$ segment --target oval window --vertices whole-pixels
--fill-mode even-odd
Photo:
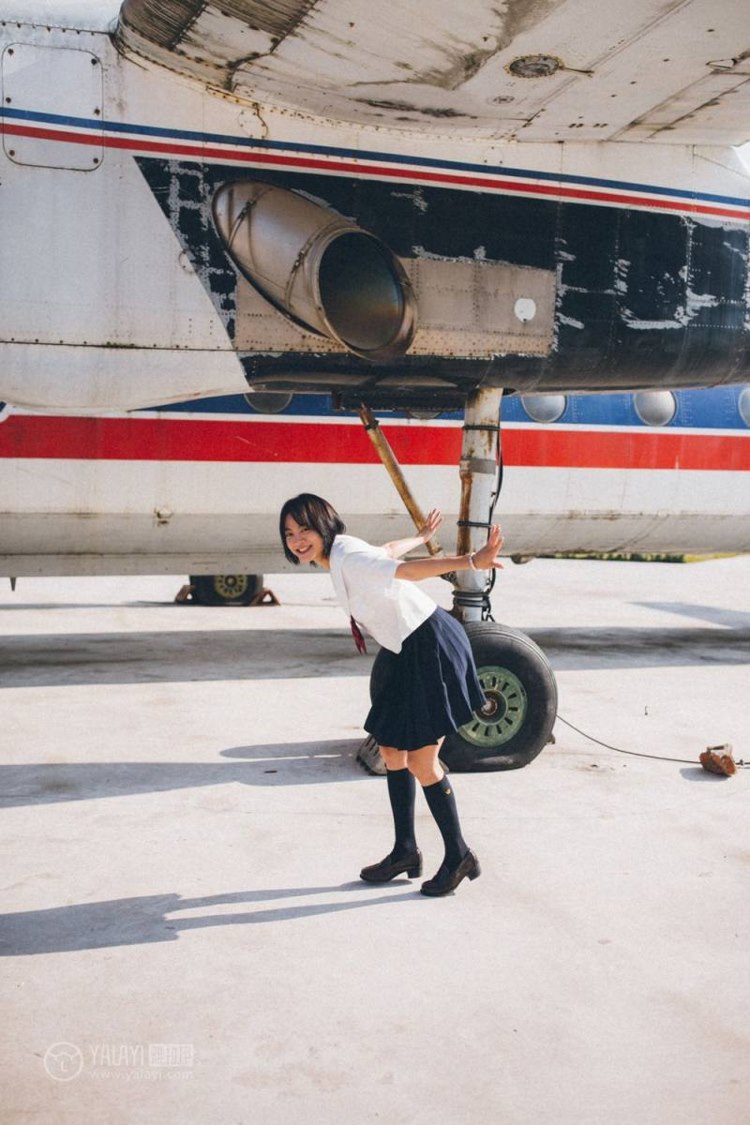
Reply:
[[[750,387],[745,387],[740,393],[738,401],[738,407],[740,415],[745,425],[750,426]]]
[[[567,403],[567,396],[551,394],[547,395],[529,395],[521,396],[521,403],[526,413],[532,420],[542,423],[551,423],[559,420],[565,410]]]
[[[290,404],[293,398],[293,394],[284,392],[264,392],[249,393],[243,396],[248,404],[256,411],[262,413],[280,413]]]
[[[670,423],[675,416],[677,405],[674,394],[670,391],[647,391],[635,394],[633,401],[636,412],[641,421],[650,426],[664,426]]]

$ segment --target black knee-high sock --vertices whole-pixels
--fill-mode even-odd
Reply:
[[[395,832],[395,843],[392,855],[396,859],[413,853],[417,849],[414,822],[415,796],[416,788],[414,777],[408,768],[387,771],[387,780],[389,797],[393,816]]]
[[[446,775],[439,782],[422,788],[431,812],[442,835],[445,846],[445,862],[452,868],[458,865],[469,849],[462,835],[453,788]]]

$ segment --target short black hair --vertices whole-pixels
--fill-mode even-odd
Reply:
[[[279,521],[280,537],[287,560],[295,565],[299,565],[300,560],[288,547],[285,536],[285,523],[287,516],[291,516],[297,524],[310,528],[319,534],[323,539],[325,557],[329,556],[336,535],[344,533],[346,529],[344,522],[329,502],[314,494],[303,493],[286,501],[281,509]]]

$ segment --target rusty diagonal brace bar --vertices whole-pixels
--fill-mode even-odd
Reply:
[[[378,455],[403,501],[416,527],[419,532],[425,521],[425,517],[414,497],[392,450],[389,443],[371,409],[362,403],[357,411]],[[442,549],[434,538],[425,544],[430,556],[442,555]]]

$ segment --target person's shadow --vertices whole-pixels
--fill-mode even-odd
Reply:
[[[34,805],[123,796],[226,784],[232,782],[255,786],[310,785],[342,781],[362,782],[372,780],[356,762],[356,753],[361,740],[326,740],[322,741],[232,747],[220,751],[222,761],[194,762],[163,762],[157,761],[0,764],[0,807]]]
[[[179,932],[213,926],[276,922],[381,905],[403,899],[417,899],[420,892],[403,878],[390,884],[394,888],[410,886],[409,890],[370,897],[358,893],[374,889],[360,881],[330,886],[315,886],[236,892],[196,898],[184,898],[176,893],[132,897],[0,915],[0,957],[65,952],[177,940]],[[231,913],[211,911],[213,907],[274,902],[303,897],[322,896],[351,891],[351,901],[337,902],[321,901],[310,904],[292,904],[264,909],[239,909]],[[201,910],[207,913],[181,917],[180,912]]]

